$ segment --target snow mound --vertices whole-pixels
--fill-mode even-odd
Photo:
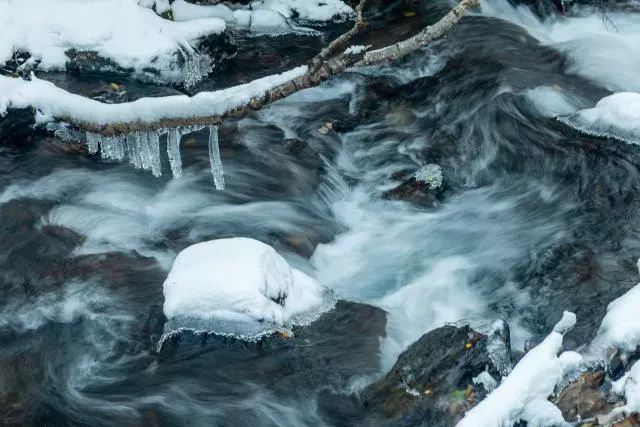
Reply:
[[[519,420],[527,421],[528,426],[564,425],[565,423],[560,410],[547,399],[566,374],[579,365],[582,359],[577,352],[563,352],[559,357],[558,354],[562,346],[564,334],[576,324],[575,314],[565,311],[562,319],[557,323],[553,330],[541,343],[526,354],[497,388],[475,407],[468,411],[456,427],[510,427]]]
[[[629,414],[640,412],[640,362],[638,360],[624,376],[617,381],[613,383],[612,391],[625,397],[626,405],[613,409],[612,414],[620,414],[631,415]]]
[[[639,283],[620,297],[609,303],[606,314],[602,321],[596,336],[592,342],[591,349],[597,353],[604,354],[607,348],[614,346],[622,348],[628,351],[634,351],[640,343],[640,323],[637,316],[640,311],[640,283]]]
[[[619,92],[601,99],[593,108],[581,110],[577,113],[557,118],[562,122],[575,129],[586,134],[599,137],[613,138],[627,143],[640,144],[640,93],[630,92]]]
[[[334,305],[332,293],[306,274],[289,266],[285,259],[267,244],[248,238],[231,238],[209,241],[193,245],[179,253],[164,284],[164,313],[168,320],[165,325],[165,337],[183,329],[233,335],[251,339],[278,330],[284,330],[294,325],[308,324]]]
[[[70,49],[95,52],[103,58],[110,60],[123,69],[132,69],[140,75],[148,75],[147,69],[151,69],[160,74],[163,80],[169,82],[181,82],[181,66],[178,55],[185,57],[193,53],[193,44],[201,37],[222,33],[226,28],[225,22],[217,17],[194,20],[187,23],[173,22],[162,18],[147,7],[154,5],[161,10],[169,2],[155,1],[138,3],[132,0],[30,0],[0,1],[0,64],[7,62],[18,51],[28,52],[31,56],[25,65],[30,66],[39,62],[38,69],[46,71],[55,70],[64,70],[69,59],[65,53]]]

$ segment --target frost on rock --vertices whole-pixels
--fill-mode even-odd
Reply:
[[[431,190],[437,190],[441,189],[443,182],[443,170],[439,165],[435,164],[427,164],[416,171],[414,176],[417,181],[423,182],[427,184]]]
[[[635,144],[640,144],[640,93],[628,92],[620,92],[606,97],[599,101],[594,108],[582,110],[574,114],[558,117],[559,121],[585,134],[598,137],[617,139],[623,142]]]
[[[115,136],[113,137],[100,137],[99,141],[100,149],[100,156],[105,159],[118,160],[122,160],[125,155],[125,142],[123,136]]]
[[[510,427],[519,421],[526,421],[528,426],[566,425],[561,411],[548,400],[558,383],[578,366],[583,358],[577,353],[568,351],[558,355],[562,347],[564,334],[575,325],[576,318],[573,313],[565,312],[561,320],[556,325],[553,330],[541,343],[526,354],[497,388],[475,407],[468,411],[456,427]]]
[[[216,189],[219,190],[224,190],[225,185],[223,169],[220,156],[218,136],[218,126],[209,126],[209,147],[210,163]]]
[[[179,253],[163,286],[165,299],[163,309],[166,318],[164,338],[183,329],[222,334],[230,334],[249,339],[256,338],[264,334],[302,324],[308,324],[333,306],[334,300],[331,293],[306,274],[289,266],[285,259],[267,244],[248,238],[233,238],[209,241],[193,245]]]

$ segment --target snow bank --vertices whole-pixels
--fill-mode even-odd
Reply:
[[[169,82],[181,82],[181,72],[178,54],[192,54],[194,41],[204,36],[222,33],[226,28],[225,22],[217,17],[194,20],[187,23],[173,22],[161,18],[144,4],[139,5],[133,0],[4,0],[0,2],[0,65],[12,57],[14,51],[25,51],[31,54],[28,65],[39,61],[38,70],[63,70],[69,59],[64,52],[72,48],[82,51],[95,51],[102,57],[111,60],[120,67],[146,75],[146,69],[151,68]],[[165,2],[151,0],[150,4],[162,9]]]
[[[294,19],[306,22],[342,21],[355,12],[341,0],[268,0],[256,1],[246,6],[233,10],[225,5],[220,4],[203,6],[189,3],[184,0],[175,0],[171,6],[175,21],[186,21],[206,17],[215,17],[225,20],[229,26],[243,28],[258,32],[276,32],[296,30],[301,30],[302,28],[290,25],[289,20]]]
[[[606,97],[599,101],[594,108],[578,111],[576,114],[560,117],[560,121],[586,134],[601,137],[611,137],[629,143],[640,144],[640,93],[630,92],[620,92]]]
[[[640,343],[640,321],[637,314],[640,313],[640,283],[624,294],[607,305],[607,312],[595,337],[590,346],[591,350],[602,355],[609,347],[614,346],[622,348],[628,351],[634,351]],[[640,270],[640,259],[638,262]]]
[[[252,97],[261,96],[268,90],[305,73],[307,68],[302,66],[280,74],[269,76],[241,85],[222,90],[210,92],[202,92],[192,97],[183,95],[154,98],[143,98],[132,102],[117,104],[106,104],[70,93],[47,81],[38,79],[33,76],[31,81],[0,76],[0,115],[5,114],[8,107],[19,108],[33,107],[40,111],[40,117],[55,118],[72,118],[76,121],[101,125],[134,122],[153,123],[165,118],[205,117],[219,115],[230,109],[246,104]]]
[[[188,247],[178,255],[164,284],[164,313],[168,320],[165,326],[165,335],[180,329],[187,329],[237,335],[249,338],[297,324],[307,324],[334,304],[331,294],[308,275],[292,267],[271,247],[256,240],[245,238],[232,238],[204,242]]]
[[[562,318],[543,342],[528,352],[497,388],[475,407],[469,411],[456,427],[510,427],[519,420],[526,420],[529,427],[565,424],[561,411],[547,399],[568,370],[578,367],[582,357],[574,352],[564,352],[558,357],[563,341],[563,335],[575,325],[576,319],[575,314],[566,311]]]

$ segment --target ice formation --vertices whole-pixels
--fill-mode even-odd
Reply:
[[[157,131],[139,132],[134,132],[124,136],[105,136],[95,133],[87,132],[85,137],[88,150],[91,155],[99,152],[102,159],[121,160],[127,157],[129,162],[134,168],[152,172],[155,177],[162,176],[161,163],[160,137],[166,134],[166,141],[167,155],[173,177],[177,179],[182,176],[182,161],[180,151],[180,141],[182,136],[201,129],[201,127],[183,127]],[[221,161],[218,140],[218,126],[209,126],[209,152],[212,172],[216,189],[223,190],[225,186],[223,169]]]
[[[578,366],[582,359],[578,353],[567,351],[557,356],[562,347],[564,334],[575,325],[576,319],[575,314],[566,311],[562,318],[556,325],[553,330],[541,343],[526,354],[497,388],[475,407],[468,411],[456,427],[510,427],[520,420],[527,421],[529,426],[564,425],[564,420],[560,410],[547,399],[554,389],[567,373]]]
[[[215,186],[217,190],[223,190],[225,186],[223,171],[220,155],[218,137],[218,126],[209,126],[209,152],[211,168],[214,180]]]
[[[589,135],[616,139],[627,143],[640,144],[640,93],[630,92],[619,92],[601,99],[593,108],[581,110],[574,114],[559,117],[558,120],[579,131]]]
[[[274,331],[285,329],[293,325],[308,323],[333,305],[333,298],[330,292],[305,273],[289,266],[286,260],[267,244],[248,238],[231,238],[204,242],[188,247],[179,253],[164,284],[164,313],[168,320],[165,325],[165,336],[181,329],[235,335],[250,338]]]

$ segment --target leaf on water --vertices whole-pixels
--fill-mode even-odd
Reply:
[[[113,90],[120,90],[120,85],[114,82],[112,82],[111,81],[110,86]]]
[[[416,12],[412,11],[406,11],[402,14],[406,17],[414,17],[416,16]]]

